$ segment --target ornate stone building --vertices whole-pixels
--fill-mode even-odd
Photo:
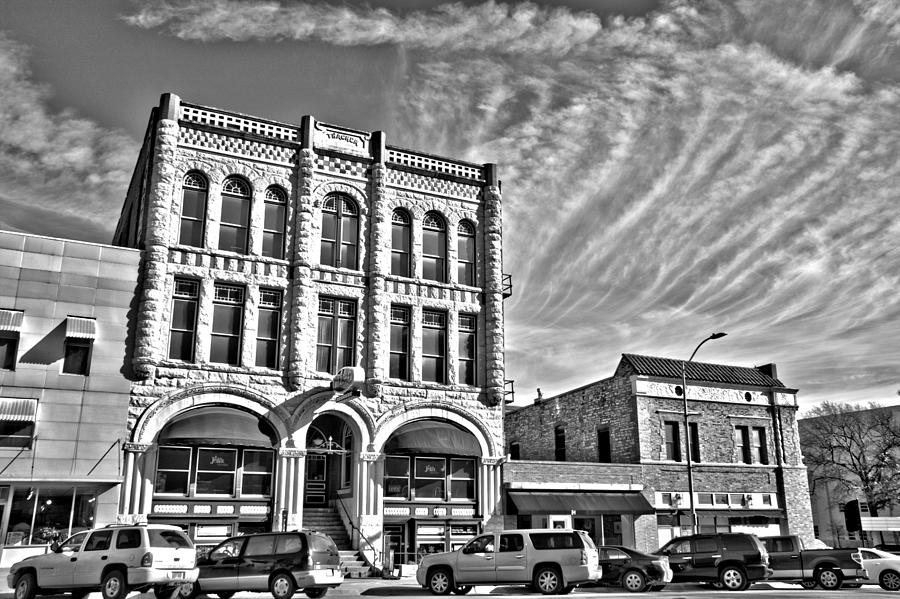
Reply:
[[[504,400],[502,235],[500,189],[495,165],[468,163],[388,146],[382,132],[369,133],[321,123],[306,115],[297,126],[186,103],[167,93],[152,114],[114,242],[142,251],[135,324],[134,381],[131,390],[121,512],[184,526],[199,544],[242,532],[300,527],[323,509],[339,516],[353,543],[377,564],[388,548],[400,559],[447,547],[485,527],[499,526],[500,460],[504,452],[502,414]]]
[[[811,543],[813,532],[807,471],[803,463],[798,432],[796,390],[786,387],[778,378],[774,363],[754,368],[694,362],[685,363],[687,399],[685,403],[681,361],[624,353],[613,376],[506,413],[505,425],[511,460],[504,465],[504,489],[510,514],[523,526],[545,526],[556,522],[590,530],[599,542],[627,545],[653,551],[674,536],[692,533],[694,512],[698,532],[735,531],[765,535],[796,534]]]

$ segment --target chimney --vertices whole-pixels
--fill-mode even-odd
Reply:
[[[764,364],[765,365],[756,366],[756,369],[762,373],[774,379],[778,379],[777,373],[777,369],[776,364],[772,363]]]

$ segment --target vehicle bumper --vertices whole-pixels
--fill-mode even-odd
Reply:
[[[18,575],[18,573],[9,572],[6,578],[7,582],[7,586],[10,588],[14,588],[15,582]]]
[[[298,588],[317,587],[335,587],[339,585],[343,582],[343,575],[340,570],[338,565],[333,568],[317,570],[311,570],[303,575],[295,574],[295,578]]]
[[[764,565],[748,565],[746,568],[748,580],[753,581],[759,581],[767,579],[774,575],[774,570]]]
[[[137,586],[149,584],[156,585],[172,586],[187,583],[193,583],[198,579],[199,573],[199,568],[165,570],[154,568],[129,568],[127,574],[129,586]]]
[[[849,581],[859,581],[868,579],[869,575],[867,570],[863,568],[858,569],[846,569],[842,571],[844,580]]]
[[[598,582],[602,579],[602,566],[591,566],[584,565],[580,566],[563,566],[563,575],[567,585],[574,585]]]

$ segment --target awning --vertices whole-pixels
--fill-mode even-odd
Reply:
[[[20,332],[23,320],[24,312],[17,310],[0,309],[0,331]]]
[[[0,398],[0,421],[34,422],[38,402],[36,399],[18,398]]]
[[[269,425],[256,416],[240,410],[218,406],[210,406],[193,409],[174,418],[159,434],[158,441],[161,444],[197,445],[202,444],[246,446],[271,448],[276,445],[276,436]]]
[[[525,514],[539,514],[564,513],[573,510],[580,513],[653,514],[654,510],[644,496],[639,493],[611,492],[585,492],[571,493],[510,491],[509,495],[519,512]]]
[[[472,434],[444,421],[425,420],[412,422],[401,427],[391,436],[385,446],[385,453],[421,453],[444,454],[466,456],[481,456],[481,450],[477,440]]]
[[[96,335],[96,319],[90,318],[68,316],[66,322],[66,337],[90,339],[95,339]]]

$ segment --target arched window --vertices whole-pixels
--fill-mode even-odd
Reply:
[[[251,196],[249,184],[237,177],[229,177],[224,181],[222,189],[222,201],[219,240],[219,249],[243,254],[247,253],[247,246]]]
[[[320,263],[329,266],[357,269],[358,242],[358,211],[356,205],[348,198],[341,196],[329,196],[323,204]]]
[[[446,282],[446,258],[447,254],[446,233],[446,224],[442,216],[437,213],[428,212],[423,219],[423,278],[440,282]]]
[[[204,176],[195,172],[190,172],[184,177],[179,242],[181,244],[202,248],[207,202],[208,182]]]
[[[468,221],[462,221],[458,224],[457,231],[458,236],[457,243],[458,281],[461,284],[475,286],[475,227]]]
[[[406,277],[410,277],[411,228],[411,219],[408,213],[402,210],[394,210],[392,217],[392,237],[391,274]]]
[[[280,188],[272,186],[267,189],[265,195],[265,204],[263,232],[262,256],[280,259],[284,258],[284,239],[287,193]]]

